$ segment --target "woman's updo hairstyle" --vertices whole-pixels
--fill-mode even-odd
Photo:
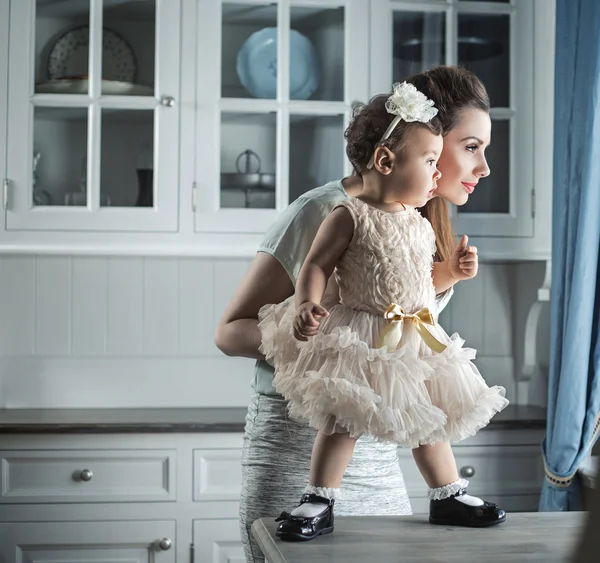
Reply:
[[[489,114],[490,106],[490,100],[484,85],[474,73],[464,68],[453,66],[438,66],[424,72],[410,76],[406,81],[412,84],[427,97],[433,101],[438,111],[438,117],[442,124],[444,135],[451,131],[458,123],[461,110],[470,108],[484,111]]]

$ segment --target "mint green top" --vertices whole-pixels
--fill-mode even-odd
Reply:
[[[300,269],[306,257],[319,228],[325,218],[335,206],[349,197],[343,187],[341,180],[336,180],[309,191],[302,195],[289,206],[269,229],[260,243],[258,251],[269,253],[279,261],[295,286]],[[264,361],[258,360],[255,365],[253,385],[255,392],[268,395],[277,395],[273,385],[274,368]],[[446,306],[453,293],[452,289],[438,298],[437,303],[437,309],[433,314],[439,314]]]

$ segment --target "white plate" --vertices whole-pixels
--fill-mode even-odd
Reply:
[[[237,55],[237,61],[236,70],[241,83],[255,98],[275,99],[277,92],[277,60],[278,48],[277,44],[278,30],[273,27],[266,27],[254,33],[245,41]],[[289,42],[289,88],[290,98],[296,100],[305,100],[310,98],[318,88],[320,80],[320,69],[319,62],[315,48],[309,39],[294,29],[290,29]]]
[[[48,61],[48,78],[52,80],[64,78],[84,77],[89,75],[88,65],[89,53],[89,26],[81,26],[70,30],[59,38],[51,49]],[[134,82],[136,73],[136,60],[132,49],[123,37],[110,29],[104,28],[103,33],[102,58],[102,79],[113,80],[121,82]]]
[[[88,94],[89,88],[89,79],[74,80],[66,79],[60,79],[41,83],[36,85],[36,93],[67,94]],[[153,88],[147,86],[118,81],[102,80],[102,95],[109,95],[153,96],[154,92]]]

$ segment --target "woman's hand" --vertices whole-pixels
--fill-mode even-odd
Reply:
[[[308,337],[314,336],[317,334],[321,320],[325,318],[329,315],[328,311],[321,306],[313,302],[307,301],[298,306],[296,310],[296,314],[293,323],[294,337],[298,340],[303,341],[307,341]]]
[[[279,261],[271,255],[264,252],[258,252],[219,321],[215,334],[215,342],[218,348],[228,356],[239,356],[260,359],[265,358],[258,350],[261,343],[261,335],[258,325],[258,312],[262,306],[271,303],[280,303],[293,294],[294,288],[292,281]]]
[[[457,281],[465,280],[473,278],[478,274],[478,256],[476,246],[467,246],[468,240],[467,235],[463,235],[460,240],[449,261],[449,267],[451,276]]]

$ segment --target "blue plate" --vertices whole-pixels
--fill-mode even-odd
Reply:
[[[258,98],[275,99],[277,92],[277,28],[269,27],[260,30],[252,34],[241,47],[237,57],[237,74],[242,84],[252,96]],[[290,32],[290,99],[305,100],[311,97],[318,88],[320,80],[320,68],[315,48],[308,38],[293,29]]]

